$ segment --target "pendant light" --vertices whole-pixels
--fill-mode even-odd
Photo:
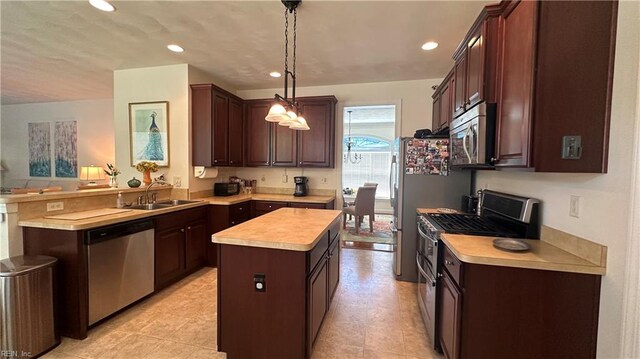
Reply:
[[[297,8],[300,4],[302,0],[281,0],[285,7],[285,55],[284,88],[284,98],[276,93],[274,97],[274,103],[265,118],[266,121],[275,122],[282,126],[287,126],[291,129],[296,130],[308,130],[310,129],[305,118],[302,115],[295,98],[296,76],[296,51],[297,29]],[[292,71],[289,71],[288,61],[289,59],[289,45],[288,41],[289,21],[289,14],[293,12],[293,42]],[[288,99],[288,80],[291,76],[292,84],[292,97]]]
[[[347,151],[343,156],[344,163],[345,163],[349,162],[353,164],[358,164],[362,160],[362,156],[361,154],[353,153],[353,158],[351,155],[351,148],[354,144],[352,140],[351,133],[351,115],[352,111],[347,111],[349,115],[348,131],[347,150]]]

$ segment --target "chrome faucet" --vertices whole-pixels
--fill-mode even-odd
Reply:
[[[151,202],[148,193],[150,188],[155,184],[160,184],[164,185],[169,184],[163,180],[155,179],[146,187],[145,192],[144,198],[147,204],[155,203],[156,199],[155,193],[153,194],[152,195],[152,200]]]

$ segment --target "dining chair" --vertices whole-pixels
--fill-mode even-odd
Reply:
[[[373,232],[373,221],[375,205],[375,194],[377,187],[375,186],[364,186],[359,188],[356,195],[355,204],[352,206],[348,206],[343,209],[343,228],[346,228],[346,223],[347,215],[353,215],[355,218],[355,223],[356,233],[359,233],[360,226],[365,216],[369,216],[369,226],[370,232]]]

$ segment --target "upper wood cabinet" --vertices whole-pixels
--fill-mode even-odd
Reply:
[[[191,85],[192,103],[192,165],[209,167],[216,166],[242,166],[242,127],[242,99],[212,84]]]
[[[434,130],[448,126],[453,116],[453,90],[455,87],[454,76],[453,78],[454,70],[452,69],[439,86],[433,96],[432,129]]]
[[[246,166],[314,167],[329,168],[334,168],[335,138],[335,106],[337,99],[333,96],[323,96],[321,97],[312,97],[298,98],[300,108],[311,129],[307,131],[300,131],[292,130],[287,127],[265,121],[264,118],[268,112],[273,100],[246,100],[246,157],[245,162]]]
[[[482,101],[495,102],[495,94],[498,53],[500,18],[500,8],[497,4],[485,7],[453,55],[455,61],[454,72],[453,111],[454,118]]]
[[[335,138],[335,107],[338,100],[333,96],[324,96],[322,97],[315,97],[301,98],[299,102],[302,112],[310,127],[310,131],[298,131],[298,166],[303,167],[311,167],[334,168]]]
[[[607,170],[608,145],[617,7],[617,1],[516,1],[502,3],[501,59],[499,69],[499,83],[497,137],[497,167],[529,167],[541,172],[580,172],[603,173]],[[581,143],[567,141],[571,146],[576,159],[563,158],[565,153],[563,142],[564,136],[579,136]]]

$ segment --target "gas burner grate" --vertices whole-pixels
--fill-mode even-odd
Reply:
[[[429,216],[444,232],[454,234],[482,235],[489,236],[512,236],[516,235],[510,231],[506,230],[483,218],[475,215],[467,214],[430,214]]]

